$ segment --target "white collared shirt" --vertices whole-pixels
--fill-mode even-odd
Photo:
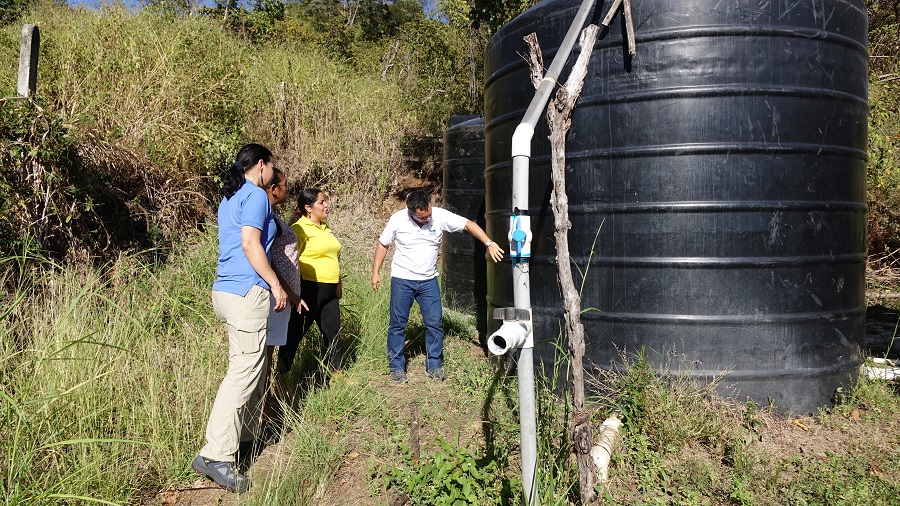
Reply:
[[[422,228],[411,218],[408,209],[403,209],[393,214],[379,237],[379,242],[387,248],[393,242],[396,246],[391,266],[391,276],[401,279],[416,281],[428,280],[437,276],[437,261],[443,232],[459,232],[464,230],[468,219],[441,208],[432,207],[432,220]]]

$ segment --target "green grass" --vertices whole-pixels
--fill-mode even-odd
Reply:
[[[205,282],[213,265],[202,265],[209,251],[199,252],[190,266],[176,263],[159,276],[129,257],[98,271],[78,267],[60,271],[47,264],[37,287],[19,286],[33,293],[29,300],[15,303],[6,322],[17,322],[6,330],[3,359],[4,422],[0,432],[18,444],[4,450],[8,503],[27,504],[40,498],[45,486],[60,493],[122,501],[136,490],[156,484],[173,484],[186,475],[184,461],[194,450],[196,436],[203,426],[196,413],[209,410],[209,387],[223,365],[212,362],[213,352],[223,352],[213,326],[209,305],[195,281]]]
[[[787,420],[780,419],[752,404],[742,405],[719,399],[710,385],[698,385],[682,379],[676,374],[659,376],[653,374],[646,359],[639,356],[620,374],[610,374],[601,386],[602,395],[597,400],[601,412],[618,411],[623,415],[625,433],[619,448],[614,456],[607,500],[620,504],[897,504],[900,482],[893,474],[878,471],[884,466],[894,466],[900,457],[895,432],[898,424],[898,388],[861,378],[845,402],[803,421],[812,428],[810,436]]]

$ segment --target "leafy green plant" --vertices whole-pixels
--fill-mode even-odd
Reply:
[[[743,425],[746,429],[757,432],[763,423],[758,416],[759,407],[757,403],[753,401],[747,401],[745,407],[743,418]]]
[[[509,481],[504,479],[496,461],[492,460],[476,459],[468,449],[462,446],[454,447],[442,439],[439,443],[440,448],[429,457],[417,463],[408,448],[403,448],[404,462],[402,466],[392,468],[383,477],[384,487],[405,494],[414,505],[492,504],[507,504],[510,499]]]

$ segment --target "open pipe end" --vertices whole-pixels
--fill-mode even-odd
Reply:
[[[530,326],[520,321],[507,321],[495,332],[488,337],[487,342],[488,350],[493,354],[499,356],[506,354],[511,348],[520,348],[529,345],[528,337],[530,336],[531,332]]]

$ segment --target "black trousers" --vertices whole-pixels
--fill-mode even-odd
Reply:
[[[298,312],[292,308],[288,328],[286,345],[279,347],[278,355],[278,374],[284,374],[290,371],[293,364],[300,341],[313,323],[317,324],[322,337],[319,358],[330,370],[342,369],[343,354],[340,339],[340,315],[339,300],[337,296],[337,283],[321,283],[312,281],[302,280],[301,289],[301,297],[307,304],[309,311]]]

